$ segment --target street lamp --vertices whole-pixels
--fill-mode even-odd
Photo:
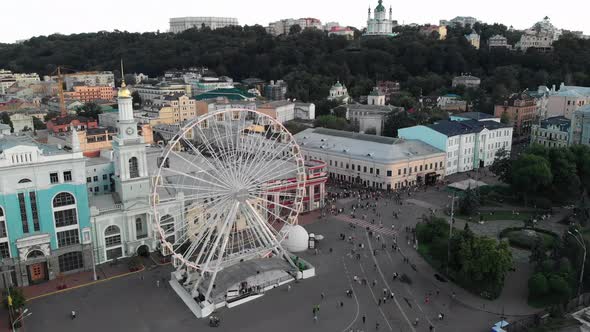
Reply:
[[[575,229],[574,231],[576,234],[575,236],[571,231],[567,231],[567,233],[573,237],[584,250],[583,257],[582,267],[580,273],[578,288],[578,301],[580,301],[580,299],[582,284],[584,272],[586,256],[587,251],[586,248],[585,242],[582,236],[579,231],[579,230]]]
[[[447,264],[446,268],[447,272],[447,276],[449,274],[450,256],[451,252],[450,247],[451,242],[453,225],[454,221],[454,210],[455,194],[454,192],[452,197],[448,197],[452,198],[451,205],[451,211],[450,215],[451,219],[449,223],[449,232],[447,254]]]
[[[28,308],[26,308],[14,321],[12,324],[12,331],[14,332],[16,331],[15,326],[18,322],[23,321],[23,320],[33,314],[28,312]]]

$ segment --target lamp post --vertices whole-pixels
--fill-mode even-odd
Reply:
[[[449,223],[449,233],[447,253],[447,264],[446,269],[447,275],[449,274],[450,256],[451,252],[450,248],[454,218],[454,210],[455,194],[454,192],[452,197],[451,204],[451,211],[450,215],[451,219]]]
[[[578,288],[578,302],[580,301],[580,297],[581,293],[583,278],[585,265],[586,255],[587,254],[586,245],[582,236],[579,231],[576,229],[573,231],[577,234],[574,235],[571,231],[567,231],[567,233],[573,237],[584,250],[583,257],[582,267],[580,272]]]
[[[12,325],[12,331],[14,332],[16,331],[15,326],[18,322],[23,321],[23,320],[33,314],[32,313],[31,311],[29,314],[28,309],[24,309],[24,310],[14,321],[11,325]]]

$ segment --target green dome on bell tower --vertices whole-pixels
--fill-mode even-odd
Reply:
[[[378,1],[378,5],[375,9],[375,12],[385,12],[386,9],[385,8],[382,3],[384,1],[380,0]]]

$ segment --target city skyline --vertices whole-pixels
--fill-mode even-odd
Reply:
[[[237,17],[241,26],[258,24],[264,26],[271,22],[286,18],[314,17],[320,19],[323,23],[336,21],[345,26],[353,26],[360,29],[366,26],[367,9],[377,6],[377,0],[366,0],[355,2],[347,6],[336,6],[332,3],[303,0],[296,2],[284,2],[277,6],[276,1],[264,0],[257,1],[257,6],[235,0],[224,0],[196,6],[187,0],[180,0],[173,6],[163,7],[154,1],[144,1],[140,7],[137,3],[106,0],[91,11],[86,10],[84,3],[70,0],[62,0],[57,3],[35,0],[24,0],[17,2],[9,2],[5,4],[5,13],[13,13],[4,17],[0,23],[3,32],[0,36],[0,43],[11,43],[36,36],[57,33],[65,34],[116,30],[133,32],[168,31],[170,17],[204,16]],[[545,0],[536,2],[534,6],[526,2],[513,2],[506,0],[500,0],[476,7],[472,2],[461,0],[428,4],[425,9],[424,4],[416,2],[406,3],[385,0],[383,4],[388,8],[393,7],[393,19],[402,24],[416,23],[421,24],[438,24],[440,19],[451,19],[457,16],[472,16],[486,23],[499,23],[519,29],[527,29],[547,15],[556,27],[574,31],[582,31],[586,34],[590,33],[590,23],[585,19],[583,10],[572,11],[565,7],[557,7]],[[25,19],[30,22],[41,22],[44,24],[21,24]],[[573,4],[583,5],[582,0],[575,0]],[[36,8],[29,11],[23,11],[22,8]]]

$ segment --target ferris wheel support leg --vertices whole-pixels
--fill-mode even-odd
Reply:
[[[231,231],[230,222],[232,225],[235,218],[236,210],[240,203],[235,203],[232,207],[230,212],[226,218],[224,222],[222,230],[219,235],[218,235],[212,248],[219,248],[219,243],[222,238],[224,238],[223,248],[219,250],[213,249],[209,251],[206,262],[204,265],[203,270],[204,271],[208,270],[210,264],[215,252],[218,252],[218,268],[221,261],[221,259],[225,250],[225,247],[229,238],[229,232]],[[216,269],[209,283],[208,289],[204,299],[208,299],[210,292],[215,281],[215,278],[217,273],[217,269]],[[191,293],[193,293],[197,290],[200,283],[204,278],[204,272],[202,272],[201,277],[196,281],[194,285]]]
[[[254,207],[247,201],[248,208],[252,213],[257,222],[257,225],[262,228],[261,232],[263,233],[274,249],[279,257],[282,256],[294,267],[297,267],[291,259],[287,251],[282,247],[280,243],[272,233],[272,232],[268,227],[267,223],[263,221],[260,217],[255,211]]]

